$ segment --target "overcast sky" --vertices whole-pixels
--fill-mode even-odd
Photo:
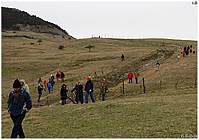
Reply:
[[[71,35],[76,38],[85,38],[93,36],[111,37],[124,38],[166,38],[189,39],[197,40],[197,5],[192,5],[192,1],[174,1],[176,2],[168,1],[161,2],[155,1],[114,1],[100,1],[73,1],[57,1],[59,2],[51,1],[34,1],[30,2],[22,1],[3,1],[1,4],[2,6],[7,7],[16,8],[20,10],[25,11],[32,15],[35,15],[43,19],[56,24],[65,30]]]

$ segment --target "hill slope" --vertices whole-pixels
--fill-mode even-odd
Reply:
[[[183,40],[149,39],[121,40],[123,39],[96,39],[66,40],[59,36],[52,36],[46,33],[24,32],[19,31],[15,32],[3,32],[2,35],[2,137],[9,137],[12,124],[6,109],[7,107],[6,102],[11,89],[13,80],[16,78],[25,79],[29,85],[33,103],[33,109],[28,113],[24,123],[25,133],[27,137],[47,137],[51,138],[56,137],[60,138],[65,137],[69,137],[73,138],[80,137],[90,137],[94,138],[99,137],[122,137],[120,138],[129,137],[196,137],[197,133],[197,88],[196,84],[197,68],[197,54],[192,54],[184,58],[181,58],[179,62],[176,59],[178,52],[177,47],[192,44],[195,50],[198,42]],[[50,95],[46,91],[42,96],[40,105],[36,102],[38,94],[36,88],[38,78],[47,79],[51,74],[55,74],[58,68],[66,73],[66,83],[70,91],[77,81],[81,81],[85,85],[85,77],[89,74],[93,76],[96,104],[79,105],[68,104],[62,107],[59,103],[59,90],[62,83],[60,81],[56,82],[54,90]],[[108,79],[109,91],[105,102],[101,102],[99,90],[100,79],[104,77]],[[127,72],[139,69],[140,75],[138,84],[133,83],[129,84],[127,80]],[[155,71],[155,63],[157,59],[161,62],[160,71]],[[143,95],[142,78],[145,78],[146,93]],[[121,93],[123,74],[124,76],[125,94]],[[89,43],[95,46],[90,52],[86,47]],[[121,53],[125,54],[125,61],[121,62]],[[58,49],[59,45],[65,46],[62,50]],[[73,98],[73,94],[69,92],[69,96]],[[38,43],[39,38],[43,41]]]
[[[64,30],[57,25],[54,24],[47,21],[45,21],[42,19],[33,15],[32,16],[27,13],[28,12],[21,11],[17,9],[11,8],[1,7],[2,13],[2,30],[12,30],[25,31],[29,31],[45,33],[49,33],[59,35],[67,36],[73,38],[72,36],[71,36]]]

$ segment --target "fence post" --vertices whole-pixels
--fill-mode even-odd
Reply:
[[[145,88],[144,77],[143,78],[143,91],[145,94]]]
[[[176,90],[177,89],[178,83],[179,82],[178,79],[175,85]]]
[[[48,98],[48,94],[47,97],[47,105],[49,106]]]
[[[197,75],[195,78],[195,89],[197,86]]]
[[[122,91],[124,96],[124,74],[123,76],[123,86]]]

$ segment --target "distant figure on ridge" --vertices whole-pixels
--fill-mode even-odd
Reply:
[[[122,54],[121,59],[121,61],[124,61],[124,54]]]

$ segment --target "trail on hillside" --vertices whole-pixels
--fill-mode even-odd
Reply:
[[[126,80],[127,78],[126,74],[131,70],[131,72],[133,68],[133,70],[137,70],[138,72],[142,71],[145,66],[147,65],[151,65],[155,64],[156,61],[158,61],[161,63],[162,63],[167,59],[171,57],[174,53],[175,52],[175,48],[160,48],[143,57],[131,60],[129,59],[126,60],[121,62],[121,65],[117,66],[118,67],[114,69],[110,72],[105,74],[105,75],[98,77],[97,78],[97,79],[93,81],[99,83],[104,77],[106,79],[106,83],[109,88],[112,87],[117,86],[120,82],[121,84],[122,80]],[[99,88],[100,84],[95,84],[97,85],[96,88]],[[132,66],[132,68],[129,68],[129,66]]]
[[[109,89],[110,88],[115,87],[123,81],[123,79],[126,80],[128,79],[126,75],[131,69],[129,69],[129,65],[130,66],[134,67],[132,68],[138,70],[138,72],[140,72],[144,70],[145,65],[154,65],[157,60],[161,63],[164,63],[165,60],[169,58],[174,54],[175,48],[174,47],[170,48],[160,48],[154,51],[153,51],[147,55],[146,56],[135,59],[131,59],[133,60],[127,58],[125,61],[121,62],[121,65],[117,66],[114,67],[111,72],[105,74],[94,78],[93,80],[95,87],[95,93],[97,96],[100,91],[102,79],[104,78],[106,79],[106,83]],[[50,94],[46,96],[42,99],[46,100],[47,97],[53,96],[53,100],[52,100],[48,102],[44,102],[43,106],[57,104],[57,99],[55,99],[55,96],[59,95],[57,94]],[[37,104],[33,106],[36,107],[38,107],[42,104]]]

